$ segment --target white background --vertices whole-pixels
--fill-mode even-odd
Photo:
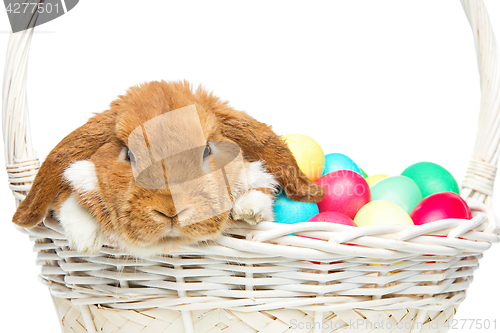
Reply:
[[[347,154],[370,175],[381,173],[396,175],[414,162],[431,161],[446,167],[459,181],[463,179],[475,136],[480,98],[476,58],[470,27],[458,1],[268,1],[108,1],[86,0],[62,17],[37,28],[32,43],[28,75],[28,96],[34,144],[41,161],[63,137],[86,121],[95,112],[106,110],[110,102],[131,85],[150,80],[188,80],[196,85],[202,84],[235,107],[274,127],[278,134],[303,133],[316,139],[327,153],[336,152]],[[48,292],[36,279],[40,269],[34,265],[35,255],[28,237],[16,231],[10,221],[14,211],[14,200],[7,185],[6,174],[0,172],[1,255],[0,282],[2,289],[2,332],[57,332],[59,328]],[[498,286],[500,245],[495,245],[487,252],[456,318],[496,320],[500,328],[500,315],[497,310],[500,293]],[[9,27],[6,13],[0,9],[0,63],[4,63]],[[495,30],[500,36],[500,1],[486,0]],[[493,207],[500,212],[500,199],[496,196]]]

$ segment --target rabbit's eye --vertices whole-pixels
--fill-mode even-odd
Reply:
[[[203,157],[204,159],[210,155],[211,153],[211,149],[209,145],[208,146],[208,142],[205,148],[203,153]]]
[[[127,159],[133,163],[135,163],[135,157],[133,153],[132,153],[130,149],[128,149],[127,155]]]

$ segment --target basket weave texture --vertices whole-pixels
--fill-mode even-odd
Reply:
[[[98,255],[86,256],[72,251],[58,221],[47,217],[41,225],[19,231],[28,234],[38,255],[36,263],[42,267],[40,279],[50,290],[63,332],[227,332],[335,332],[352,329],[356,332],[446,332],[459,304],[463,301],[482,253],[499,240],[497,220],[489,208],[499,151],[500,126],[498,94],[500,83],[497,46],[483,2],[479,0],[463,0],[462,4],[472,27],[478,58],[482,95],[479,125],[476,142],[462,190],[475,216],[470,220],[448,219],[417,226],[391,225],[359,228],[320,222],[285,225],[265,221],[253,227],[243,223],[237,224],[215,241],[185,247],[173,253],[149,258],[136,258],[116,248],[106,245]],[[3,131],[10,186],[18,204],[23,200],[37,172],[39,163],[31,143],[26,96],[26,73],[29,48],[33,29],[11,35],[5,71],[3,98]]]

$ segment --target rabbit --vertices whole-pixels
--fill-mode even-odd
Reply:
[[[111,103],[109,110],[94,115],[88,122],[65,137],[49,154],[43,163],[26,198],[20,204],[13,217],[13,222],[22,227],[28,228],[37,225],[50,213],[60,221],[72,249],[85,254],[96,254],[107,241],[133,255],[145,256],[168,252],[183,246],[216,238],[231,224],[238,220],[253,224],[266,220],[273,221],[273,202],[279,186],[292,201],[319,202],[326,192],[301,172],[289,148],[269,126],[254,119],[244,112],[235,110],[227,103],[201,87],[195,89],[186,81],[153,81],[131,87]],[[164,145],[155,149],[157,141]],[[220,192],[226,199],[217,199]]]

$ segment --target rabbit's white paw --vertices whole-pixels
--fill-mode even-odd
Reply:
[[[254,225],[264,220],[267,221],[274,221],[273,206],[273,198],[269,195],[257,190],[251,190],[236,199],[231,212],[233,219],[238,220],[242,220],[250,224]]]
[[[79,204],[74,194],[72,194],[61,206],[58,218],[65,232],[71,248],[82,254],[95,254],[99,252],[104,242],[104,238],[101,232],[100,226],[95,218],[90,213],[90,212]]]

